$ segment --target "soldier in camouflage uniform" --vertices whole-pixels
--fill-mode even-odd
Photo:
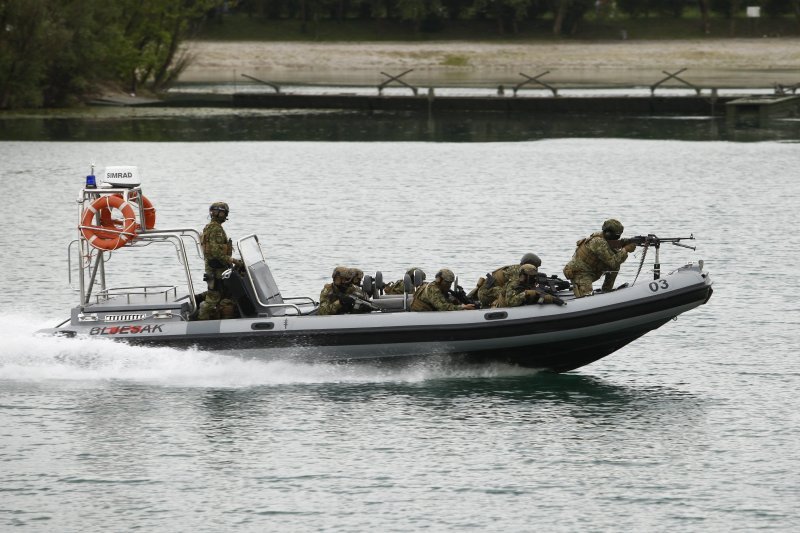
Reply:
[[[452,303],[448,298],[451,286],[455,279],[453,272],[447,269],[442,269],[436,275],[434,281],[420,286],[415,292],[411,307],[411,311],[440,311],[471,310],[476,308],[473,304],[462,304]]]
[[[384,294],[404,294],[404,280],[402,279],[394,282],[388,283],[384,288]],[[410,277],[413,283],[414,276],[414,272],[418,270],[421,274],[422,281],[426,279],[425,272],[416,267],[412,267],[405,273]]]
[[[541,264],[541,260],[535,253],[527,253],[521,257],[519,265],[509,265],[502,267],[487,275],[477,292],[478,299],[483,307],[491,307],[502,296],[504,296],[506,286],[511,282],[515,282],[518,277],[521,266],[527,264],[535,266],[537,269]]]
[[[224,318],[232,318],[235,310],[235,303],[224,295],[221,274],[232,265],[242,266],[241,260],[232,257],[232,243],[228,238],[222,226],[227,219],[229,208],[225,202],[215,202],[209,207],[210,221],[205,227],[202,234],[201,241],[205,262],[205,276],[208,286],[204,301],[201,303],[198,314],[198,320],[206,320]]]
[[[365,298],[362,291],[353,284],[354,269],[341,266],[335,268],[332,274],[332,282],[325,285],[320,295],[320,304],[318,312],[319,315],[335,315],[364,312],[369,312],[369,309],[363,307],[355,308],[352,297]]]
[[[573,292],[577,298],[592,295],[593,291],[592,284],[605,274],[602,291],[609,292],[613,290],[615,281],[621,264],[627,259],[628,254],[635,250],[636,245],[632,243],[626,245],[620,250],[613,249],[608,241],[619,239],[625,227],[617,220],[610,219],[603,222],[602,231],[594,233],[587,238],[579,240],[576,244],[577,248],[571,260],[563,269],[564,274],[573,284]]]
[[[537,267],[531,264],[524,264],[519,267],[519,273],[516,281],[509,281],[506,286],[505,294],[501,303],[506,307],[513,307],[531,304],[546,304],[555,303],[564,304],[563,300],[541,290],[537,291],[536,289],[538,277],[538,271]]]
[[[356,287],[361,295],[365,297],[362,289],[362,285],[364,276],[364,272],[357,268],[349,268],[349,275],[351,279],[351,284]]]

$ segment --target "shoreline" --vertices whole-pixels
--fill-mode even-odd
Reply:
[[[682,77],[701,86],[732,87],[768,87],[777,83],[788,85],[800,82],[800,38],[705,39],[672,41],[603,41],[502,44],[458,41],[427,43],[373,42],[335,43],[188,41],[183,48],[194,59],[179,78],[180,82],[210,82],[241,81],[241,73],[268,80],[285,82],[371,85],[387,80],[381,71],[395,75],[409,69],[415,69],[406,79],[422,84],[488,85],[521,81],[520,73],[535,75],[548,71],[547,82],[585,86],[596,85],[637,85],[654,83],[664,77],[663,71],[674,72],[682,68],[688,69]]]

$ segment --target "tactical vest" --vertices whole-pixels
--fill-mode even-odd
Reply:
[[[200,241],[202,250],[206,261],[206,268],[214,270],[223,270],[228,268],[227,259],[223,261],[215,257],[211,257],[213,243],[208,239],[209,228],[213,222],[209,222],[203,230]],[[231,258],[233,251],[232,240],[227,238],[227,243],[225,243],[225,254],[226,258]],[[217,222],[223,235],[227,237],[221,225]]]
[[[608,268],[596,255],[589,250],[588,246],[588,242],[592,239],[601,234],[594,234],[589,237],[579,240],[576,244],[577,248],[575,252],[575,259],[588,266],[591,271],[601,272]]]
[[[411,311],[423,311],[421,312],[435,311],[436,309],[430,304],[424,301],[422,301],[420,297],[427,288],[428,288],[429,284],[423,284],[415,291],[412,303],[410,307]]]

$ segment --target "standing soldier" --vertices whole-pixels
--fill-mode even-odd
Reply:
[[[516,282],[521,266],[526,264],[532,265],[538,269],[541,265],[541,260],[535,253],[527,253],[522,256],[519,265],[509,265],[502,267],[487,275],[483,282],[479,287],[477,293],[478,299],[483,307],[491,307],[502,296],[504,296],[507,284]]]
[[[635,250],[636,245],[632,243],[627,244],[620,250],[613,249],[608,241],[619,240],[624,230],[623,226],[617,219],[609,219],[603,223],[601,232],[594,233],[587,238],[577,241],[577,247],[571,260],[563,269],[563,273],[573,284],[573,292],[577,298],[592,295],[593,291],[592,284],[605,274],[602,291],[607,292],[612,291],[620,266],[627,258],[628,254]]]
[[[207,281],[208,287],[204,300],[200,306],[197,320],[204,320],[224,318],[233,318],[235,306],[234,302],[223,294],[222,273],[232,265],[243,266],[242,261],[232,257],[232,242],[227,236],[222,225],[227,219],[229,208],[227,203],[221,202],[214,202],[209,209],[210,221],[203,230],[201,241],[205,262],[205,274],[203,279]]]
[[[543,304],[556,303],[559,305],[565,305],[564,301],[556,295],[549,294],[542,289],[537,289],[538,275],[538,269],[533,264],[524,264],[520,267],[518,277],[516,281],[511,281],[507,284],[504,297],[505,301],[504,304],[508,307],[514,307],[529,304]]]
[[[453,272],[447,269],[443,269],[436,273],[434,281],[420,286],[415,292],[411,307],[411,311],[440,311],[471,310],[476,308],[473,304],[459,304],[451,303],[447,297],[451,291],[450,288],[455,278]]]

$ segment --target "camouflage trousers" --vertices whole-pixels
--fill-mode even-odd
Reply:
[[[579,298],[585,296],[589,296],[593,294],[593,289],[592,284],[596,279],[593,275],[588,273],[579,272],[574,274],[574,277],[570,278],[570,280],[573,284],[573,292],[576,298]],[[606,272],[602,288],[603,292],[610,292],[613,288],[617,276],[617,272]]]
[[[235,302],[231,299],[225,296],[221,290],[217,290],[217,285],[220,284],[219,280],[208,281],[208,289],[205,294],[205,298],[199,307],[197,320],[212,320],[234,318],[235,314]]]
[[[490,288],[486,288],[486,282],[478,290],[477,295],[482,307],[487,308],[491,306],[503,293],[504,287],[494,285]]]

